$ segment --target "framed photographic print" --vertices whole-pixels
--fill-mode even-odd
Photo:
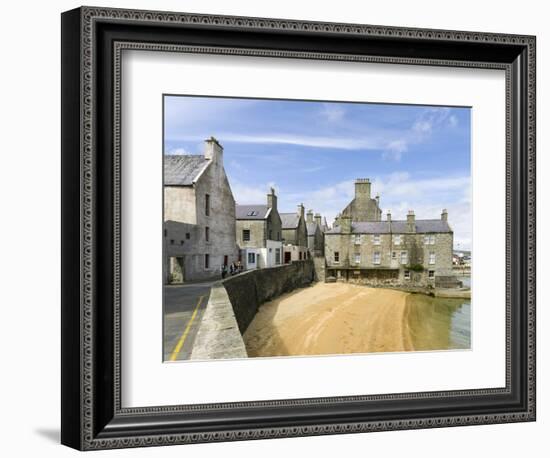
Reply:
[[[62,444],[83,450],[497,423],[535,420],[535,37],[527,36],[83,7],[62,14]]]

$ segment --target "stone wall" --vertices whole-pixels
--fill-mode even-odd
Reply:
[[[324,282],[326,279],[326,264],[325,257],[323,256],[315,256],[313,259],[315,271],[315,280],[317,281]]]
[[[201,321],[193,347],[190,359],[195,360],[225,359],[236,358],[244,358],[248,357],[242,336],[239,330],[232,306],[226,291],[221,282],[217,282],[212,287],[208,303]]]
[[[243,334],[256,314],[260,305],[281,295],[297,288],[306,286],[314,282],[314,268],[312,260],[296,261],[286,265],[275,267],[250,271],[224,280],[223,284],[231,302],[240,331]]]
[[[226,279],[213,285],[208,303],[200,325],[190,358],[203,360],[212,359],[245,358],[247,354],[242,335],[256,314],[260,305],[281,295],[297,288],[307,286],[314,281],[315,271],[312,259],[275,267],[249,271]]]

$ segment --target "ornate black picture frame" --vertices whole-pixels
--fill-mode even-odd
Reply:
[[[528,421],[535,421],[535,37],[528,36],[237,17],[82,7],[62,14],[62,444],[83,450],[406,429]],[[120,320],[120,173],[120,57],[122,49],[142,49],[163,51],[374,62],[476,68],[498,68],[506,71],[506,155],[507,159],[506,270],[506,384],[505,388],[287,400],[133,408],[121,407]]]

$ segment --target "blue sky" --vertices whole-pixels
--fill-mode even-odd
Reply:
[[[380,204],[384,212],[390,210],[394,219],[404,219],[407,211],[413,209],[418,218],[439,218],[442,208],[448,208],[450,223],[455,232],[455,245],[467,250],[471,245],[470,158],[470,108],[330,102],[319,102],[174,96],[165,96],[165,154],[203,154],[203,139],[215,136],[224,147],[224,165],[237,203],[264,203],[270,186],[274,186],[279,197],[279,211],[294,212],[298,203],[326,216],[329,224],[353,197],[354,178],[371,178],[373,195],[380,193]]]

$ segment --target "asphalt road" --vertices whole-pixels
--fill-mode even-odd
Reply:
[[[189,359],[200,322],[208,301],[212,282],[179,285],[170,285],[164,286],[164,339],[163,352],[165,361],[172,361]]]

